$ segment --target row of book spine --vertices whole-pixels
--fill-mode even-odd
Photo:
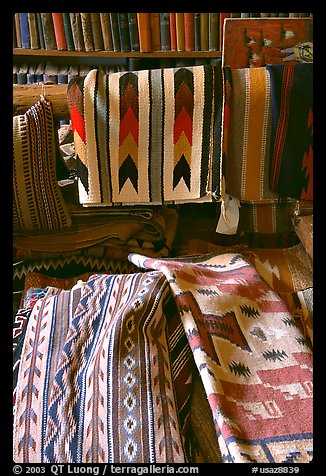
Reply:
[[[40,83],[57,84],[67,84],[73,77],[80,76],[86,76],[93,68],[100,69],[106,74],[114,73],[120,71],[125,71],[125,67],[123,64],[113,65],[57,65],[49,61],[47,62],[43,62],[36,64],[13,65],[13,84],[36,84]]]
[[[169,51],[218,50],[219,25],[218,24],[220,13],[142,13],[16,13],[14,17],[14,46],[18,48],[55,50],[88,51],[138,52]]]
[[[143,59],[139,58],[128,58],[123,62],[115,64],[57,64],[50,61],[38,63],[13,64],[13,84],[34,84],[41,83],[64,84],[68,84],[71,78],[78,76],[86,76],[90,70],[95,69],[102,70],[105,74],[109,74],[117,72],[130,71],[146,69],[155,69],[184,67],[207,64],[216,64],[221,62],[221,58],[157,58],[153,59],[147,58]]]
[[[225,18],[290,17],[311,17],[312,13],[145,13],[14,13],[13,43],[15,48],[58,50],[85,51],[145,52],[160,51],[217,51],[222,50],[222,41],[223,23]]]

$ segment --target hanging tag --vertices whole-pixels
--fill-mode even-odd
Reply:
[[[221,212],[219,220],[216,228],[216,232],[223,234],[230,235],[236,234],[238,226],[239,218],[239,211],[240,203],[238,199],[228,194],[225,194],[224,198],[221,203]]]

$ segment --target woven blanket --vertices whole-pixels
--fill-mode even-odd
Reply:
[[[99,70],[92,69],[84,79],[74,78],[68,83],[68,98],[76,151],[79,198],[81,204],[94,206],[118,204],[158,204],[176,202],[212,201],[211,192],[219,192],[219,184],[222,100],[222,74],[220,66],[207,65],[181,68],[171,68],[113,73],[108,75]]]
[[[312,354],[295,322],[278,296],[257,273],[256,269],[240,256],[231,252],[219,255],[210,255],[174,260],[155,260],[134,254],[129,258],[138,266],[160,270],[165,274],[175,298],[186,334],[211,407],[219,443],[224,462],[298,463],[312,461]]]
[[[252,68],[232,69],[228,76],[227,86],[231,91],[231,96],[229,100],[228,139],[225,175],[227,192],[241,200],[253,200],[257,201],[277,199],[277,194],[270,191],[269,184],[270,142],[271,137],[272,115],[270,76],[267,68]],[[227,72],[231,68],[225,68]]]
[[[189,412],[184,415],[191,381],[190,351],[188,343],[180,331],[180,322],[174,301],[169,298],[169,286],[163,274],[155,271],[128,275],[94,275],[82,286],[80,299],[74,300],[73,289],[54,296],[37,301],[29,318],[20,366],[16,392],[16,409],[14,423],[14,460],[28,462],[120,462],[126,463],[153,462],[185,462],[181,430]],[[172,368],[170,352],[178,366]],[[183,338],[185,345],[181,349],[179,343]],[[178,383],[176,393],[172,382]]]
[[[307,64],[283,65],[267,66],[271,80],[272,112],[273,116],[271,150],[270,189],[282,195],[298,199],[313,200],[313,63]]]
[[[57,181],[56,168],[56,157],[55,134],[52,106],[50,102],[41,97],[39,101],[27,110],[25,114],[13,117],[13,230],[54,230],[69,227],[71,223],[71,218],[63,200],[60,188]]]
[[[228,253],[175,260],[154,260],[142,255],[130,255],[129,259],[135,265],[145,268],[144,272],[124,275],[94,275],[76,289],[40,299],[36,302],[28,319],[17,380],[14,425],[14,461],[19,462],[112,462],[116,463],[185,462],[187,457],[192,374],[200,376],[212,414],[218,443],[224,462],[261,462],[290,463],[311,462],[312,455],[312,354],[296,324],[278,296],[240,254]]]
[[[292,221],[295,204],[294,201],[288,200],[272,200],[267,202],[251,201],[253,202],[241,201],[239,212],[240,217],[239,220],[238,230],[247,233],[258,233],[274,235],[281,234],[281,233],[288,234],[294,231],[293,221]]]

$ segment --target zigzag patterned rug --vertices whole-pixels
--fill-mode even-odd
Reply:
[[[212,201],[212,192],[219,193],[220,169],[220,152],[222,113],[222,72],[220,66],[206,65],[193,67],[121,72],[107,75],[96,69],[89,72],[85,79],[75,78],[68,83],[68,98],[77,159],[80,203],[84,205],[141,204],[156,204],[180,202]]]

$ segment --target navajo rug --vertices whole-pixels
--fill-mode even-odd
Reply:
[[[185,458],[179,421],[186,421],[187,414],[179,420],[179,415],[185,412],[189,389],[191,368],[183,370],[183,361],[187,362],[187,347],[183,352],[177,342],[184,337],[180,331],[180,322],[174,321],[170,331],[172,342],[168,343],[167,311],[171,319],[178,311],[169,305],[169,286],[162,273],[156,271],[126,275],[94,275],[82,286],[80,299],[74,301],[72,292],[64,291],[65,302],[59,307],[57,296],[37,301],[29,318],[19,373],[14,428],[14,461],[36,462],[121,462],[126,463],[149,462],[184,462]],[[172,369],[169,353],[171,350],[176,368]],[[179,391],[175,394],[173,381],[179,381]]]
[[[279,297],[258,274],[256,270],[239,254],[225,253],[173,260],[154,260],[140,255],[130,255],[132,262],[144,268],[161,270],[165,275],[171,287],[191,349],[211,407],[220,448],[224,462],[300,463],[312,461],[312,355],[292,317]]]
[[[272,114],[273,115],[271,149],[270,188],[281,195],[298,199],[313,200],[313,63],[267,66],[271,80]]]
[[[51,103],[42,97],[37,103],[27,110],[25,114],[13,117],[13,230],[53,230],[69,227],[71,223],[71,218],[63,200],[60,188],[57,181],[56,170],[56,155],[54,122]]]
[[[227,87],[231,89],[229,103],[228,135],[227,154],[225,167],[226,189],[228,193],[243,201],[264,201],[278,198],[277,194],[270,190],[269,185],[270,141],[271,137],[272,115],[271,88],[269,71],[265,68],[253,68],[231,69],[226,66]]]
[[[174,260],[154,260],[142,255],[130,255],[129,260],[147,271],[126,275],[94,275],[77,288],[37,300],[29,317],[22,351],[17,384],[14,423],[14,461],[21,462],[117,462],[123,463],[152,462],[183,462],[187,460],[187,434],[189,430],[189,403],[192,375],[195,370],[200,376],[211,410],[223,462],[277,462],[299,463],[312,461],[312,354],[296,324],[278,296],[240,254],[226,253]]]
[[[212,201],[211,193],[219,191],[221,127],[222,119],[222,74],[220,66],[206,65],[190,67],[122,72],[106,75],[102,71],[94,69],[82,80],[78,78],[71,80],[68,85],[68,98],[76,151],[80,203],[84,205],[140,204],[174,202]]]

